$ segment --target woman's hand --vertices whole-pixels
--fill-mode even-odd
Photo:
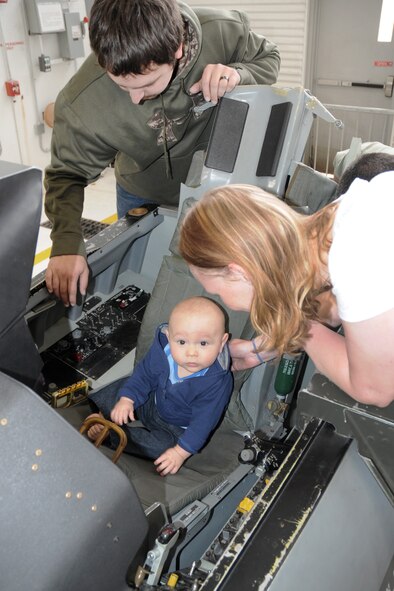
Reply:
[[[253,368],[263,363],[270,361],[276,357],[275,352],[262,352],[258,351],[259,341],[259,337],[252,340],[234,339],[229,340],[229,348],[232,361],[232,370],[235,371]]]

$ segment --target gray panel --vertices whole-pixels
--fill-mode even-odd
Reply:
[[[357,442],[359,451],[385,491],[390,500],[394,505],[394,471],[393,456],[394,434],[394,403],[382,408],[357,402],[346,394],[324,376],[317,372],[312,376],[311,383],[298,394],[297,419],[300,424],[312,416],[317,416],[334,425],[339,434],[354,438]]]
[[[146,519],[133,488],[123,473],[32,391],[0,372],[0,447],[2,451],[0,491],[0,587],[8,591],[19,591],[24,588],[33,591],[90,591],[127,589],[125,581],[127,569],[145,538],[147,531]]]
[[[75,12],[64,12],[65,28],[65,33],[59,33],[59,44],[61,57],[68,59],[75,59],[79,57],[85,57],[81,26],[81,19],[79,13]]]
[[[286,134],[292,107],[291,102],[286,102],[281,104],[273,105],[271,111],[258,164],[256,172],[256,176],[275,176],[278,168],[278,164]]]
[[[249,106],[246,102],[234,101],[223,97],[219,104],[209,143],[205,166],[226,172],[233,172],[237,156],[241,141]]]
[[[1,222],[0,245],[0,265],[2,272],[2,280],[0,286],[0,369],[32,387],[35,385],[41,368],[41,362],[23,316],[28,299],[41,211],[42,185],[42,174],[40,170],[1,161],[0,166],[0,216]]]
[[[394,513],[389,502],[357,453],[357,445],[353,443],[326,491],[279,571],[270,586],[270,591],[282,591],[290,588],[295,591],[378,591],[389,565],[394,550]],[[267,588],[261,585],[260,590]]]

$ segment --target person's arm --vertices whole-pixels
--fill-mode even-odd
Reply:
[[[161,476],[169,474],[175,474],[180,468],[186,459],[199,451],[203,446],[220,419],[231,395],[233,387],[233,381],[229,371],[216,383],[211,385],[205,392],[200,393],[192,403],[192,417],[188,426],[183,433],[174,447],[168,449],[156,459],[154,463]]]
[[[156,390],[159,377],[162,370],[161,363],[158,358],[159,345],[157,341],[157,333],[156,333],[154,342],[148,350],[146,354],[136,366],[131,374],[119,390],[117,396],[119,400],[123,397],[133,400],[134,405],[134,409],[136,409],[144,404],[152,391]]]
[[[236,371],[254,368],[259,365],[271,361],[277,357],[276,353],[273,351],[265,352],[259,350],[261,337],[257,337],[251,340],[237,339],[231,339],[229,342],[229,348],[232,361],[232,371]]]
[[[280,54],[277,46],[266,38],[250,30],[248,17],[244,13],[239,12],[239,21],[225,21],[218,23],[218,36],[226,47],[227,54],[232,57],[227,64],[217,63],[211,63],[205,66],[201,79],[189,89],[192,94],[202,91],[205,99],[214,103],[226,93],[231,91],[238,85],[272,84],[276,82],[280,66]]]
[[[243,85],[265,84],[269,85],[274,84],[277,80],[280,67],[280,54],[277,45],[264,37],[249,30],[245,37],[245,42],[241,50],[241,55],[238,61],[228,64],[230,66],[236,68],[241,77],[240,84]]]
[[[169,448],[154,461],[157,471],[162,476],[169,474],[176,474],[186,459],[192,455],[190,452],[188,452],[178,445],[176,445],[172,448]]]
[[[76,304],[78,286],[81,295],[85,295],[87,288],[89,276],[89,269],[85,257],[80,255],[61,255],[52,257],[49,261],[46,271],[46,285],[49,293],[53,293],[57,297],[63,302],[65,306],[72,306]]]
[[[364,404],[370,404],[382,407],[386,406],[394,400],[394,309],[373,318],[359,322],[343,322],[344,336],[337,333],[317,322],[312,322],[310,336],[306,343],[305,350],[315,364],[318,370],[354,399]]]
[[[127,397],[121,397],[115,405],[111,412],[110,416],[112,421],[118,425],[122,425],[135,420],[134,413],[134,404],[133,400]]]
[[[85,187],[99,177],[102,171],[116,154],[96,138],[92,130],[86,128],[83,121],[68,103],[64,93],[60,93],[55,106],[55,122],[52,135],[51,162],[45,172],[45,212],[52,225],[51,237],[52,241],[51,258],[46,278],[48,290],[62,300],[65,305],[75,304],[78,285],[82,295],[86,290],[88,275],[85,246],[82,234],[81,225]]]
[[[191,454],[197,453],[205,444],[210,434],[216,427],[230,399],[233,388],[233,378],[231,372],[227,371],[215,383],[211,383],[205,390],[200,392],[196,395],[195,399],[190,401],[192,415],[187,427],[182,435],[178,438],[178,445]]]

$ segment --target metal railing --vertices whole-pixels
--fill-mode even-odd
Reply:
[[[394,110],[380,108],[325,104],[324,106],[338,119],[344,123],[342,128],[330,124],[319,118],[315,118],[306,150],[304,159],[305,163],[317,170],[326,174],[333,174],[333,159],[338,151],[349,149],[353,138],[358,137],[364,142],[376,141],[391,146],[394,142]]]

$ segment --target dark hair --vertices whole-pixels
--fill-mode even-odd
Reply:
[[[152,62],[158,65],[174,63],[175,54],[182,42],[183,34],[183,21],[178,3],[174,0],[95,0],[91,10],[89,30],[91,48],[97,56],[100,66],[116,76],[132,74],[142,74]]]
[[[345,170],[341,176],[336,191],[336,196],[339,196],[347,192],[350,186],[355,179],[358,178],[369,181],[378,174],[385,172],[394,170],[394,155],[386,153],[375,152],[363,155],[347,168]]]

